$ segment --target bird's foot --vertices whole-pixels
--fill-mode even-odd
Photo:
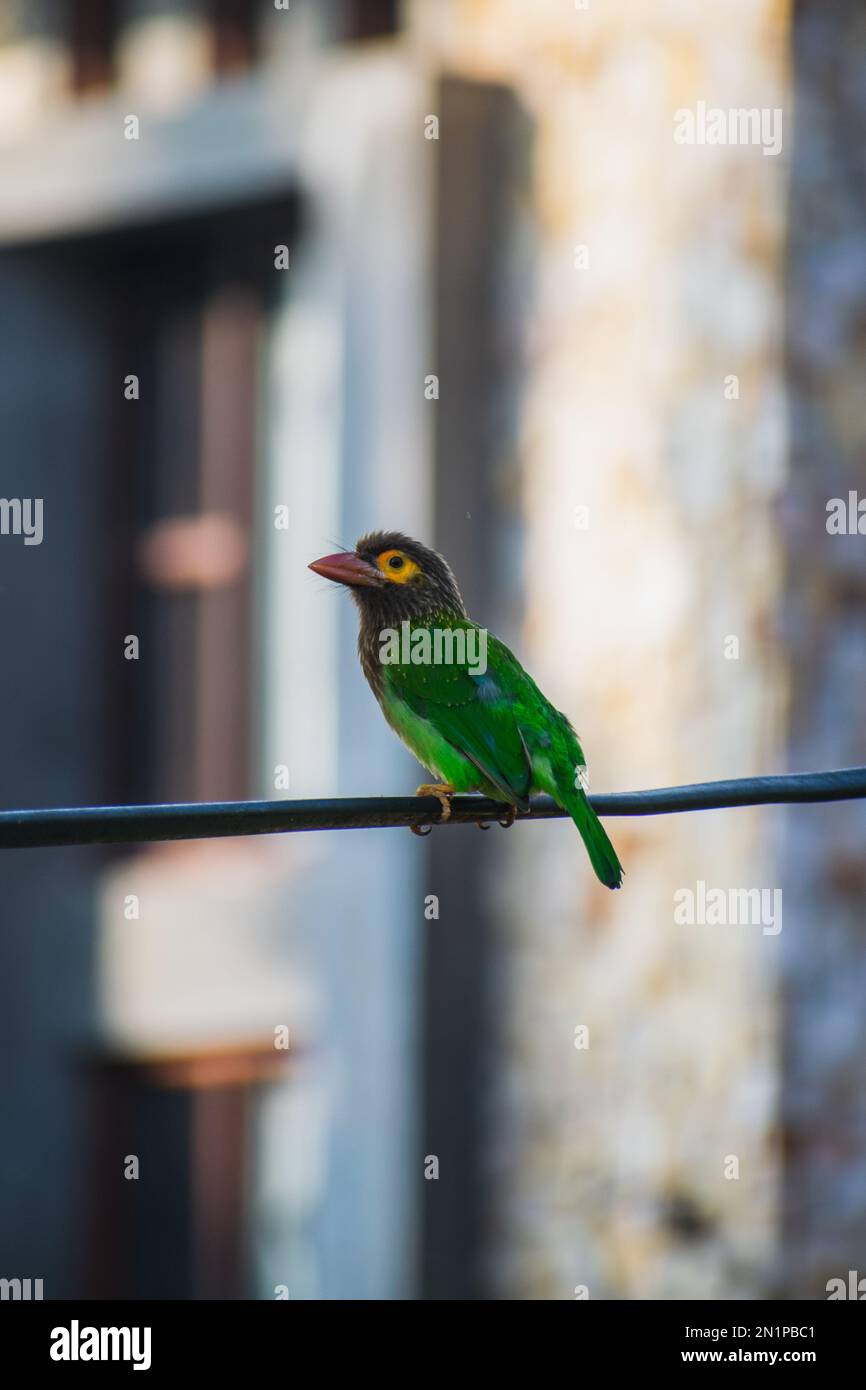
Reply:
[[[505,816],[498,818],[498,824],[505,828],[509,828],[513,825],[516,818],[517,808],[513,805],[509,805]],[[490,821],[479,821],[475,822],[480,830],[489,830],[491,823]]]
[[[415,796],[432,796],[439,800],[442,811],[438,824],[447,823],[451,815],[451,797],[457,789],[449,784],[422,784],[416,789]],[[421,826],[413,824],[410,828],[415,835],[425,836],[430,833],[433,825]]]

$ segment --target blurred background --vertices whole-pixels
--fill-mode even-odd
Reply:
[[[422,777],[380,717],[357,666],[353,605],[305,567],[373,527],[404,528],[448,555],[474,617],[505,638],[582,735],[595,791],[866,762],[866,579],[862,536],[827,533],[827,502],[866,485],[866,14],[839,1],[435,0],[189,0],[0,0],[0,426],[3,498],[43,498],[43,543],[0,535],[0,801],[5,806],[407,793]],[[0,1278],[43,1279],[45,1297],[290,1298],[824,1298],[828,1279],[866,1270],[865,806],[852,803],[609,822],[627,877],[619,895],[597,886],[570,823],[432,833],[369,830],[130,848],[3,851],[0,866]],[[676,143],[675,111],[700,104],[783,112],[783,148]],[[698,885],[782,890],[783,926],[678,924],[674,895]]]

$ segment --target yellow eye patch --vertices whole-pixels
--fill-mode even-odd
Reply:
[[[377,556],[377,566],[388,579],[396,583],[406,583],[420,573],[420,567],[409,557],[399,550],[393,549],[383,552]]]

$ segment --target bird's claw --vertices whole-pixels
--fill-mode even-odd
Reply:
[[[415,796],[433,796],[439,801],[442,810],[438,824],[445,824],[451,817],[451,797],[456,789],[446,784],[423,784],[416,789]],[[413,824],[409,827],[415,835],[426,836],[433,828],[433,824],[422,826]]]
[[[416,789],[415,796],[434,796],[443,808],[438,824],[446,823],[451,817],[451,798],[456,789],[446,784],[423,784]],[[503,816],[497,818],[497,823],[504,828],[510,828],[516,819],[517,807],[509,803]],[[414,824],[409,827],[415,835],[426,836],[433,828],[433,824],[423,825]],[[476,821],[479,829],[486,830],[490,829],[490,822]]]
[[[504,828],[509,828],[513,825],[516,818],[517,808],[513,805],[509,805],[505,816],[497,818],[497,823]],[[478,821],[476,824],[480,830],[489,830],[491,825],[491,821]]]

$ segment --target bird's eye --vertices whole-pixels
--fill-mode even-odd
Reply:
[[[379,553],[376,563],[381,572],[395,584],[406,584],[422,578],[419,567],[415,561],[402,552],[396,549],[389,549]]]

